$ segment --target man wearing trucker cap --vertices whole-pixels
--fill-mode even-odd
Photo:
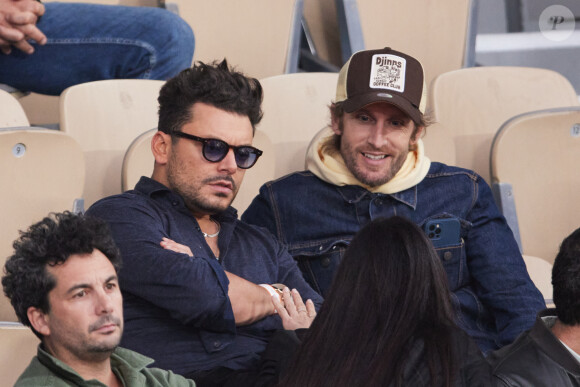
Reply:
[[[433,162],[426,157],[421,139],[429,122],[425,115],[426,91],[422,64],[413,57],[389,48],[356,52],[340,70],[335,101],[330,104],[331,125],[313,139],[306,157],[307,169],[265,184],[242,218],[246,222],[266,227],[284,243],[297,261],[305,277],[314,289],[324,295],[331,283],[335,271],[346,248],[357,231],[373,219],[398,215],[407,217],[425,229],[435,246],[446,270],[459,325],[474,339],[485,353],[512,342],[518,334],[532,326],[537,312],[545,307],[542,296],[531,281],[513,235],[495,204],[489,187],[483,179],[472,171]]]

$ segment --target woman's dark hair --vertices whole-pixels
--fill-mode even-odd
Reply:
[[[263,95],[262,88],[258,80],[254,78],[250,78],[228,66],[226,59],[221,62],[213,62],[209,64],[198,62],[191,68],[183,70],[176,76],[167,81],[161,89],[158,99],[159,105],[159,115],[158,130],[168,134],[181,131],[182,126],[192,119],[192,106],[196,103],[206,103],[222,110],[239,114],[248,117],[253,128],[260,122],[263,114],[261,108]]]
[[[553,297],[557,315],[559,320],[566,325],[580,325],[580,227],[563,240],[558,254],[555,259],[552,272]]]
[[[403,386],[403,374],[412,346],[422,342],[424,346],[424,365],[428,370],[432,386],[451,386],[455,375],[451,336],[455,324],[446,275],[441,263],[430,242],[419,227],[401,216],[375,220],[359,231],[352,241],[337,271],[328,295],[319,313],[305,337],[282,381],[281,386]]]
[[[111,236],[108,224],[99,219],[66,212],[53,214],[34,224],[26,231],[21,233],[20,237],[13,243],[14,253],[6,261],[2,283],[5,295],[9,298],[19,320],[25,325],[31,327],[34,333],[41,338],[31,325],[27,315],[28,307],[35,307],[47,314],[50,310],[50,305],[48,299],[48,294],[56,285],[56,279],[47,271],[47,267],[62,264],[72,255],[83,254],[91,254],[95,249],[101,251],[110,261],[117,272],[121,267],[121,256]]]

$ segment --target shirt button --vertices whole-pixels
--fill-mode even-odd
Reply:
[[[443,257],[445,261],[449,261],[452,257],[452,253],[450,251],[446,251],[443,256]]]
[[[319,246],[319,251],[322,251],[323,250],[323,246],[321,246],[323,245]]]
[[[177,201],[173,201],[172,204],[173,206],[177,206],[178,204],[178,202]]]
[[[221,343],[222,342],[217,341],[213,343],[214,348],[218,349],[219,347],[220,349]]]

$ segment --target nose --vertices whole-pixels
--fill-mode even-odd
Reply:
[[[369,128],[369,131],[367,139],[367,143],[371,145],[375,148],[379,149],[386,145],[388,141],[387,140],[386,132],[382,128],[380,125],[376,124]]]
[[[234,174],[237,170],[237,166],[234,153],[234,150],[230,148],[227,154],[224,158],[224,159],[219,162],[219,166],[220,170],[221,171],[225,172],[230,175]]]
[[[96,311],[97,315],[105,314],[109,314],[113,312],[113,304],[114,306],[113,297],[116,295],[113,293],[108,293],[104,291],[99,291],[97,295],[96,306]]]

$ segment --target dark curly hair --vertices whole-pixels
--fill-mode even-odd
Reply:
[[[554,262],[552,273],[553,297],[557,315],[559,320],[566,325],[580,325],[580,227],[563,240]]]
[[[121,262],[120,253],[111,236],[108,224],[101,220],[87,216],[74,214],[68,211],[61,213],[52,213],[41,221],[33,225],[26,231],[20,231],[20,237],[13,243],[14,254],[7,259],[2,280],[3,289],[5,294],[10,300],[20,321],[31,328],[40,339],[41,335],[33,329],[26,313],[29,307],[35,307],[47,314],[50,310],[48,299],[48,294],[56,285],[56,279],[47,272],[47,266],[54,266],[64,263],[71,255],[80,254],[90,254],[96,249],[102,252],[114,266],[116,271],[120,270]]]
[[[159,105],[159,115],[158,130],[168,134],[181,131],[182,126],[191,120],[193,104],[198,102],[205,103],[226,111],[243,115],[248,117],[254,129],[261,119],[263,114],[261,108],[263,94],[261,85],[257,79],[247,77],[242,73],[228,66],[226,59],[219,63],[216,61],[209,64],[198,62],[191,68],[185,69],[172,79],[168,80],[161,89],[158,99]]]

